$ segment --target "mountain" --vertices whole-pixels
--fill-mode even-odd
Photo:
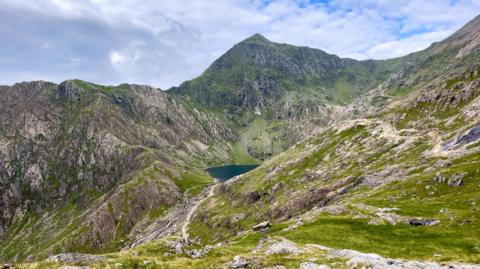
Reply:
[[[56,268],[66,264],[88,265],[94,268],[223,268],[261,268],[277,266],[288,268],[321,268],[313,264],[324,264],[334,268],[369,266],[375,268],[480,268],[468,263],[480,263],[480,217],[478,207],[480,132],[480,16],[443,41],[433,44],[427,49],[402,57],[385,61],[343,59],[320,50],[275,43],[257,34],[237,44],[217,60],[199,77],[166,91],[139,85],[102,86],[78,80],[66,81],[58,85],[39,81],[0,87],[0,237],[0,261],[39,261],[23,265],[32,268]],[[250,163],[265,160],[258,168],[224,183],[214,183],[204,170],[208,166],[232,163]],[[63,252],[110,253],[106,255],[63,254],[42,260],[49,255]]]
[[[345,104],[353,98],[377,85],[389,73],[384,61],[359,61],[341,58],[335,55],[328,54],[320,50],[306,47],[299,47],[271,42],[260,34],[255,34],[236,45],[218,59],[199,77],[193,80],[182,83],[179,87],[170,90],[195,100],[202,104],[213,107],[217,106],[239,108],[243,110],[258,110],[262,111],[275,109],[278,102],[284,102],[287,94],[297,95],[302,98],[313,98],[314,105],[323,104]]]
[[[223,113],[242,130],[238,135],[242,138],[238,147],[246,150],[248,154],[258,159],[265,159],[284,150],[309,135],[318,127],[324,127],[332,118],[333,112],[341,105],[348,104],[356,97],[370,90],[386,79],[394,70],[398,69],[396,61],[358,61],[351,59],[344,59],[317,49],[274,43],[259,34],[255,34],[236,45],[218,59],[200,76],[168,91],[171,95],[178,95]]]
[[[120,245],[136,223],[178,203],[189,188],[210,183],[202,167],[228,158],[226,141],[236,139],[226,122],[221,118],[173,99],[160,90],[145,86],[123,84],[117,87],[109,87],[73,80],[57,85],[43,81],[22,83],[0,88],[0,100],[3,105],[0,109],[0,211],[0,236],[3,242],[0,251],[1,257],[23,259],[32,253],[53,252],[52,248],[76,250],[114,249]],[[190,182],[192,177],[198,177],[198,181]]]
[[[281,236],[302,244],[323,244],[329,247],[354,249],[368,253],[372,252],[394,258],[446,261],[480,262],[479,241],[475,233],[480,227],[480,215],[477,207],[479,180],[478,168],[480,141],[478,105],[480,101],[480,16],[445,40],[432,45],[428,49],[394,60],[403,62],[401,68],[380,86],[356,100],[345,109],[351,116],[354,109],[363,108],[362,118],[338,121],[265,162],[257,169],[219,186],[215,195],[202,205],[191,225],[193,236],[198,236],[207,244],[234,239],[241,241],[245,234],[252,234],[251,227],[267,219],[273,226],[267,237]],[[452,268],[478,268],[465,266]],[[384,104],[378,107],[379,98]],[[364,108],[377,106],[375,110]],[[244,251],[255,246],[251,244]]]

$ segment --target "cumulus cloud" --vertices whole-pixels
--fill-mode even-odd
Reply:
[[[432,44],[432,41],[441,40],[447,37],[451,34],[451,31],[435,31],[414,35],[401,39],[384,42],[374,46],[366,52],[366,55],[370,56],[371,58],[384,59],[402,56],[409,54],[409,53],[421,50],[427,47]]]
[[[382,59],[400,56],[425,48],[433,42],[443,39],[474,17],[480,8],[480,0],[440,0],[436,1],[418,0],[413,1],[397,0],[337,0],[325,1],[303,0],[187,0],[182,1],[124,0],[74,0],[70,1],[54,0],[0,0],[0,34],[2,41],[0,48],[0,84],[11,83],[18,81],[43,79],[57,82],[71,78],[78,78],[99,83],[112,84],[127,82],[154,85],[165,89],[197,76],[213,61],[234,44],[255,33],[261,33],[273,41],[315,47],[341,56],[362,59],[373,58]]]

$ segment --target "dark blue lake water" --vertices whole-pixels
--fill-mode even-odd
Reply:
[[[227,180],[232,178],[238,175],[243,174],[259,166],[257,165],[228,165],[226,166],[211,167],[206,169],[206,170],[210,175],[211,176],[221,182],[227,181]]]

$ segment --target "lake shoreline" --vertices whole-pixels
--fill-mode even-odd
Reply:
[[[206,168],[205,171],[213,178],[214,178],[216,183],[221,183],[227,181],[232,178],[239,175],[246,173],[254,169],[260,165],[258,164],[251,164],[247,165],[232,165],[218,166]]]

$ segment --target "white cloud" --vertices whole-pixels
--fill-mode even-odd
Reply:
[[[110,53],[110,60],[113,65],[121,64],[125,62],[125,57],[119,53],[114,51]]]
[[[442,40],[447,37],[452,32],[448,31],[438,31],[436,32],[429,32],[422,34],[414,35],[407,38],[385,42],[374,46],[373,48],[369,49],[366,53],[367,58],[386,59],[406,55],[412,52],[421,50],[428,47],[434,41]]]
[[[400,56],[426,47],[431,43],[443,39],[475,16],[480,8],[480,0],[440,0],[436,1],[420,0],[364,0],[334,0],[324,3],[313,4],[307,0],[186,0],[182,1],[166,0],[159,1],[149,0],[77,0],[73,1],[51,0],[0,0],[0,36],[6,40],[0,48],[0,83],[11,83],[17,80],[52,79],[57,82],[69,78],[79,78],[100,83],[117,84],[123,82],[133,82],[153,85],[167,88],[199,75],[208,65],[233,45],[252,34],[259,32],[274,41],[314,47],[342,56],[360,59],[371,58],[381,59]]]

